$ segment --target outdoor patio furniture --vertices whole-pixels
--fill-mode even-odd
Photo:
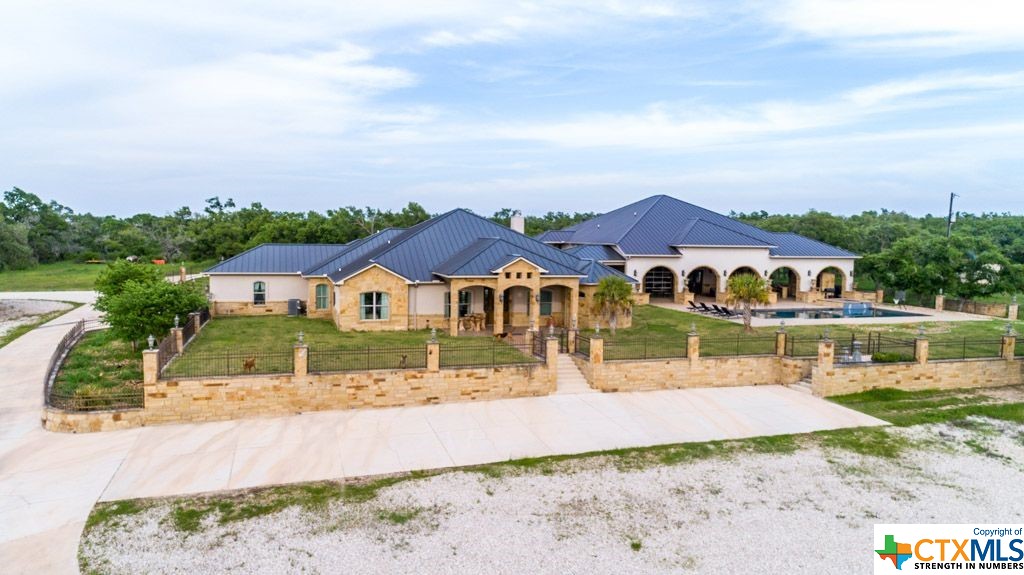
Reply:
[[[713,309],[714,307],[714,312],[716,315],[727,316],[729,315],[728,311],[722,307],[719,306],[715,304],[712,304]]]
[[[696,305],[694,301],[692,301],[692,300],[688,302],[689,308],[693,311],[701,312],[703,310]]]
[[[702,302],[700,302],[701,311],[705,313],[710,313],[714,314],[716,311],[708,307],[706,303]]]

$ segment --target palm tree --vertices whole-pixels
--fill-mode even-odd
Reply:
[[[751,321],[753,305],[769,303],[770,289],[766,280],[752,274],[738,274],[730,277],[727,283],[727,302],[731,305],[740,305],[743,313],[744,328],[746,332],[752,332]]]
[[[630,310],[633,304],[632,287],[624,278],[613,276],[602,278],[594,294],[593,303],[596,312],[609,315],[611,335],[615,336],[618,314]]]

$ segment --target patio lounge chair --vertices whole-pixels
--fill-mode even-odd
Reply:
[[[725,313],[728,317],[737,317],[742,315],[742,313],[737,310],[733,309],[731,310],[725,306],[720,307]]]
[[[693,311],[702,312],[703,310],[696,305],[694,301],[690,300],[692,301],[688,301],[689,309]]]
[[[701,311],[705,313],[712,313],[712,314],[716,313],[714,309],[709,308],[706,303],[702,302],[700,302]]]
[[[723,307],[721,307],[715,304],[711,304],[714,309],[714,313],[717,315],[723,316],[727,317],[729,314],[727,310]]]

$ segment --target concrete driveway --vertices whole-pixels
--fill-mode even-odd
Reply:
[[[5,573],[77,573],[77,543],[89,511],[98,500],[178,495],[285,483],[487,463],[519,458],[671,443],[714,440],[884,424],[879,420],[781,386],[769,386],[606,394],[594,393],[390,409],[309,413],[289,417],[154,427],[96,434],[70,435],[44,432],[39,425],[44,374],[49,357],[62,336],[78,318],[95,319],[95,311],[88,304],[33,331],[0,350],[0,562]],[[55,292],[31,299],[70,299],[70,292]],[[0,298],[22,297],[27,294],[0,294]],[[87,291],[79,301],[92,301]]]

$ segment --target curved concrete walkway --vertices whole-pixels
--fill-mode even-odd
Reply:
[[[49,357],[62,336],[78,318],[96,319],[96,313],[88,304],[33,331],[0,350],[0,564],[4,573],[76,573],[78,540],[90,510],[98,500],[179,495],[266,485],[478,464],[519,458],[671,443],[714,440],[883,424],[880,420],[780,386],[680,390],[615,394],[585,393],[484,402],[370,410],[309,413],[287,417],[154,427],[94,434],[73,435],[44,432],[40,427],[43,378]],[[45,294],[3,294],[0,298],[67,299],[91,300],[91,293],[54,292]]]

